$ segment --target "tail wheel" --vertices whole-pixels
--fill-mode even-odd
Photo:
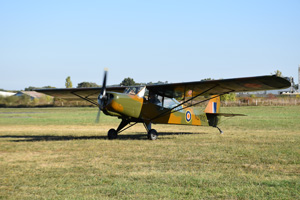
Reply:
[[[150,129],[148,132],[148,139],[151,140],[156,140],[158,136],[157,131],[154,129]]]
[[[108,138],[109,140],[116,139],[118,136],[117,131],[114,129],[110,129],[108,132]]]

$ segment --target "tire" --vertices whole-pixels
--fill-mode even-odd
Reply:
[[[108,132],[108,139],[111,140],[116,139],[118,136],[117,131],[114,129],[110,129]]]
[[[157,131],[155,129],[151,129],[150,131],[149,129],[148,135],[148,139],[151,140],[156,140],[158,136]]]

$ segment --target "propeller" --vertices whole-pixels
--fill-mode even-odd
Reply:
[[[104,109],[105,105],[104,106],[106,99],[107,101],[106,91],[106,87],[107,73],[108,69],[105,69],[104,74],[103,82],[101,91],[98,97],[99,110],[98,111],[97,117],[95,122],[98,123],[99,123],[100,119],[100,112]]]

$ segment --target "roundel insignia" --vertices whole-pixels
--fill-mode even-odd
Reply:
[[[192,115],[190,111],[188,111],[190,110],[186,111],[186,116],[185,114],[186,118],[186,122],[189,123],[190,123],[192,119]]]

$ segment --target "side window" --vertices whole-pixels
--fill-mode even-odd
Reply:
[[[150,102],[157,105],[162,106],[162,97],[157,95],[158,94],[150,93],[149,92],[149,97],[148,98],[149,102]]]
[[[171,109],[175,107],[180,104],[176,99],[172,98],[173,99],[169,98],[160,96],[156,94],[150,92],[148,96],[148,98],[149,102],[155,104],[159,106],[163,106],[165,108]],[[182,109],[182,106],[180,106],[174,109],[174,110],[178,111]]]
[[[176,108],[173,110],[178,111],[182,109],[182,106],[178,106],[180,103],[175,99],[174,98],[170,99],[172,98],[166,98],[165,96],[164,100],[164,104],[163,104],[165,108],[171,109],[177,106],[179,107]]]

